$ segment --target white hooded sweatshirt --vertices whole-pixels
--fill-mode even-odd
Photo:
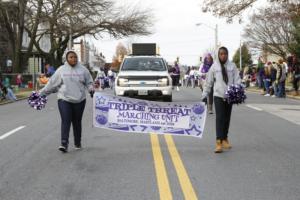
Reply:
[[[40,90],[40,95],[47,95],[58,91],[57,97],[68,102],[74,103],[78,103],[83,101],[86,97],[86,89],[92,92],[93,88],[93,82],[92,77],[90,73],[86,67],[82,66],[79,62],[73,67],[68,64],[66,61],[65,64],[59,67],[52,76],[44,88]]]
[[[213,85],[214,89],[214,96],[224,98],[226,92],[228,88],[228,86],[233,85],[240,84],[241,82],[240,75],[239,77],[239,72],[236,66],[233,62],[227,61],[224,65],[227,72],[228,78],[228,84],[225,83],[223,79],[221,65],[218,59],[211,67],[207,75],[206,80],[204,87],[204,89],[202,95],[202,99],[206,98],[209,94]]]

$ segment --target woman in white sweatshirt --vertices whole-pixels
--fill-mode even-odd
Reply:
[[[230,122],[232,108],[232,104],[228,104],[225,100],[225,94],[229,86],[233,84],[240,84],[241,82],[238,69],[234,63],[228,60],[228,51],[226,47],[221,47],[218,52],[218,59],[214,63],[208,73],[202,96],[202,100],[207,103],[207,98],[211,90],[212,86],[214,86],[214,97],[216,117],[216,146],[215,153],[221,153],[225,149],[230,149],[231,147],[228,140],[228,133]]]
[[[70,127],[72,123],[74,136],[75,149],[81,149],[81,143],[82,121],[83,112],[85,107],[86,99],[86,89],[88,89],[92,98],[94,91],[93,85],[93,81],[90,73],[87,68],[81,65],[78,61],[77,54],[73,51],[69,51],[66,55],[66,62],[56,70],[44,88],[40,90],[40,95],[48,95],[55,92],[58,92],[57,96],[58,98],[58,106],[61,117],[61,146],[59,146],[59,150],[65,153],[68,151],[69,137]]]

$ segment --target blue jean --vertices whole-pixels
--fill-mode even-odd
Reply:
[[[293,83],[293,86],[296,92],[298,91],[299,87],[300,75],[298,74],[297,76],[295,75]]]
[[[259,88],[263,88],[263,79],[259,74],[257,77],[257,83]]]
[[[267,94],[271,93],[270,92],[271,81],[267,79],[264,79],[264,84],[266,91]]]
[[[285,97],[285,82],[279,82],[276,87],[275,94],[276,96],[282,98],[280,97]]]
[[[16,101],[17,99],[13,92],[10,88],[7,88],[7,93],[6,97],[7,99],[12,101]]]
[[[81,143],[82,122],[83,111],[84,111],[86,100],[83,101],[79,103],[72,103],[59,99],[58,102],[58,106],[61,117],[61,144],[65,146],[68,146],[69,142],[69,135],[71,123],[72,123],[73,128],[74,140],[75,145],[79,146]]]

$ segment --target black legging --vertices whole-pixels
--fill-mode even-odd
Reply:
[[[82,123],[81,125],[83,113],[85,106],[86,100],[83,101],[79,103],[72,103],[59,99],[58,102],[59,111],[61,116],[61,144],[67,146],[69,143],[69,135],[71,123],[72,123],[74,136],[74,141],[75,145],[81,145],[81,141]]]
[[[231,115],[232,109],[232,105],[227,103],[223,98],[218,97],[214,97],[215,104],[216,122],[216,138],[219,140],[223,140],[227,139],[228,135],[229,128]]]
[[[208,105],[213,105],[213,97],[214,99],[213,94],[213,89],[214,91],[213,87],[212,87],[210,92],[208,96]]]
[[[173,84],[172,82],[173,86],[179,86],[179,83],[180,75],[174,75],[172,76],[172,80]]]
[[[293,86],[296,92],[297,90],[298,92],[299,86],[300,77],[296,78],[297,77],[294,77]],[[299,75],[298,74],[298,76],[299,76]]]

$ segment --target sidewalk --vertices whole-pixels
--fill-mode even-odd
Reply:
[[[245,89],[247,90],[245,91],[248,91],[260,94],[262,93],[262,89],[260,89],[256,87],[250,87]],[[291,91],[286,91],[286,95],[287,93],[286,97],[289,98],[293,99],[300,100],[300,95],[294,96],[293,96]]]
[[[30,94],[32,93],[32,89],[19,89],[21,90],[17,93],[15,93],[16,97],[17,97],[17,101],[27,99]],[[0,103],[0,105],[8,104],[9,103],[13,103],[14,101],[7,100],[5,99],[6,100],[1,100]]]

